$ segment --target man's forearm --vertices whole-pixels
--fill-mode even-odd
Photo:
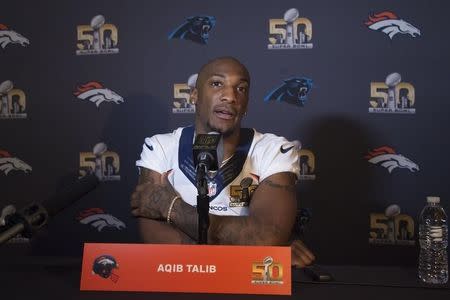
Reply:
[[[176,244],[194,244],[197,242],[191,238],[181,231],[170,224],[160,221],[150,219],[140,218],[138,222],[139,224],[141,236],[143,242],[148,243],[153,243]]]
[[[279,221],[265,218],[274,218],[268,215],[264,216],[220,216],[209,214],[210,224],[208,232],[208,243],[213,244],[257,245],[282,245],[288,242],[290,232],[283,232],[283,229],[278,226]],[[182,201],[178,201],[174,206],[171,216],[171,220],[176,227],[194,240],[198,241],[198,216],[196,208]]]

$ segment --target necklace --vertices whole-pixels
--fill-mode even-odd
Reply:
[[[222,168],[234,155],[233,153],[231,156],[227,158],[222,161],[219,168]]]

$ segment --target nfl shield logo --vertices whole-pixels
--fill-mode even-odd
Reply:
[[[210,181],[209,183],[208,181],[208,196],[210,196],[211,197],[216,195],[217,189],[217,184],[214,182]]]

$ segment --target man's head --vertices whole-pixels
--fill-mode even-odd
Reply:
[[[191,100],[196,106],[196,115],[195,124],[197,133],[207,133],[213,131],[219,132],[226,136],[239,132],[241,120],[247,109],[249,95],[250,77],[248,71],[245,66],[236,59],[231,57],[220,57],[209,62],[200,69],[197,81],[196,86],[191,95]]]

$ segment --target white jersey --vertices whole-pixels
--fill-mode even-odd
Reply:
[[[248,215],[248,208],[253,192],[264,179],[278,172],[291,172],[299,176],[299,150],[297,145],[273,134],[262,134],[253,129],[242,128],[241,131],[239,144],[233,156],[217,170],[213,177],[208,178],[208,187],[210,199],[210,214],[238,216]],[[196,207],[197,197],[197,191],[195,180],[196,175],[193,160],[192,147],[194,139],[194,127],[177,128],[173,133],[155,135],[145,139],[140,160],[136,161],[137,166],[163,173],[171,170],[168,179],[172,185],[186,203]]]

